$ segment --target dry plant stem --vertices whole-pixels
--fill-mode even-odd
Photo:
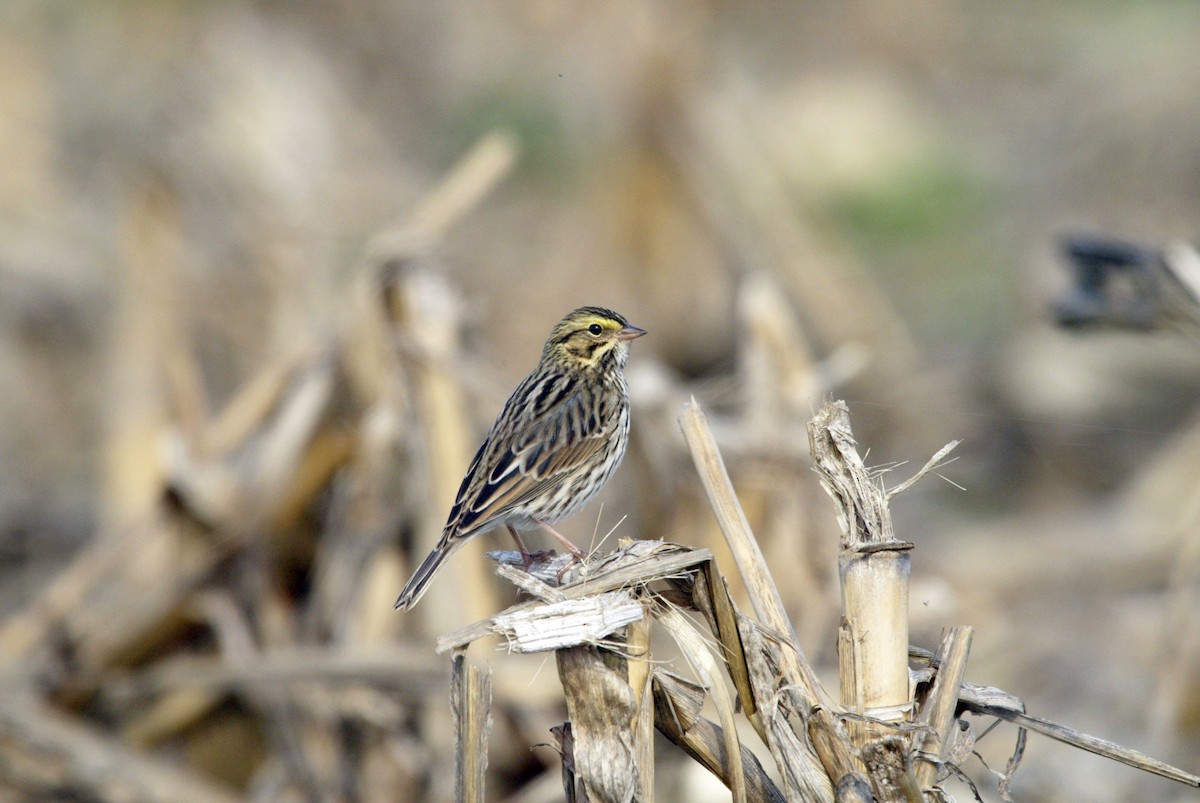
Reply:
[[[417,232],[428,241],[439,241],[458,220],[477,205],[513,168],[519,154],[518,142],[510,132],[495,129],[480,138],[435,189],[424,198],[407,221],[407,227]]]
[[[519,144],[511,133],[497,129],[489,132],[479,139],[432,191],[427,194],[414,210],[374,237],[368,247],[369,261],[373,264],[387,263],[397,258],[423,254],[448,233],[451,228],[469,212],[511,172],[519,154]]]
[[[279,403],[290,382],[309,356],[305,350],[297,349],[296,352],[268,365],[244,384],[208,424],[202,433],[196,451],[199,458],[216,458],[224,456],[246,440],[269,416],[271,412]]]
[[[789,724],[780,688],[779,651],[787,648],[768,642],[759,625],[747,617],[738,615],[737,623],[741,641],[744,646],[748,678],[756,701],[766,744],[782,777],[782,791],[790,803],[808,803],[814,800],[830,800],[835,797],[832,782],[822,773],[815,780],[822,785],[814,794],[808,768],[812,762],[811,752],[802,735],[798,736]]]
[[[656,669],[653,676],[654,699],[656,712],[655,725],[660,732],[732,788],[732,774],[727,749],[728,741],[721,727],[700,716],[706,695],[703,687],[686,681],[667,672]],[[740,764],[743,772],[746,800],[750,803],[784,803],[786,798],[767,774],[755,755],[742,743],[740,749]]]
[[[221,655],[229,662],[245,666],[253,664],[260,651],[259,644],[288,643],[294,624],[290,619],[290,611],[273,591],[261,583],[262,576],[247,580],[254,587],[247,590],[254,598],[252,604],[259,613],[258,630],[253,627],[244,610],[230,594],[214,590],[203,591],[193,601],[191,606],[213,632]],[[285,686],[253,686],[245,689],[241,701],[255,710],[274,749],[275,758],[285,766],[291,785],[310,797],[318,795],[323,785],[323,773],[314,723],[302,717],[295,690]],[[306,699],[325,697],[323,690],[312,690],[302,696]]]
[[[6,695],[6,701],[0,703],[0,752],[4,757],[3,771],[6,784],[34,793],[44,789],[47,800],[68,789],[87,799],[108,800],[131,800],[168,803],[185,800],[201,803],[234,803],[240,799],[233,793],[186,771],[122,746],[108,734],[86,727],[48,707],[17,699],[17,695]]]
[[[862,748],[861,755],[867,767],[877,792],[876,800],[880,803],[924,803],[925,799],[910,765],[907,740],[894,734],[873,740]]]
[[[1200,664],[1200,622],[1196,621],[1195,612],[1200,606],[1200,587],[1196,584],[1200,575],[1200,485],[1196,485],[1180,509],[1175,529],[1179,543],[1176,560],[1168,582],[1169,608],[1164,622],[1162,643],[1159,653],[1156,688],[1149,707],[1150,731],[1156,744],[1165,744],[1179,725],[1179,719],[1188,708],[1187,695],[1189,687],[1194,686]]]
[[[559,596],[557,601],[576,600],[682,572],[712,559],[712,553],[705,549],[688,550],[672,547],[645,558],[621,563],[615,569],[603,571],[587,581],[556,589]],[[493,620],[489,618],[438,638],[435,651],[440,654],[469,643],[494,632]],[[508,608],[505,614],[531,609],[541,605],[541,601],[532,601]],[[635,542],[635,544],[646,544],[649,542]]]
[[[955,722],[955,712],[973,635],[973,628],[969,626],[959,626],[952,629],[943,640],[939,653],[940,663],[931,689],[921,712],[920,720],[930,729],[917,736],[918,744],[916,777],[921,789],[927,789],[933,786],[937,779],[938,759],[944,759],[950,744],[951,731]]]
[[[736,494],[704,414],[693,398],[684,408],[680,418],[681,427],[712,508],[746,584],[755,613],[767,627],[787,636],[792,640],[796,653],[801,653],[792,626],[759,547],[737,499]],[[817,703],[819,680],[805,661],[801,670],[806,689]]]
[[[650,656],[651,617],[647,616],[628,626],[625,647],[625,659],[629,685],[638,703],[636,717],[632,725],[631,731],[634,741],[635,764],[639,769],[639,787],[636,798],[645,803],[653,803],[655,766],[654,757],[654,732],[655,720],[654,697],[651,683],[652,667]]]
[[[185,657],[160,661],[151,668],[128,678],[114,680],[105,686],[105,695],[122,704],[128,704],[142,697],[189,688],[221,691],[239,690],[255,686],[312,683],[335,685],[365,684],[393,689],[411,700],[423,699],[430,693],[445,687],[446,677],[444,666],[412,645],[399,644],[390,646],[350,647],[334,650],[297,647],[268,649],[256,654],[252,662],[241,664],[218,659]]]
[[[907,667],[907,621],[910,566],[908,552],[889,550],[868,553],[843,552],[839,567],[842,589],[843,618],[839,633],[839,672],[842,704],[848,711],[891,722],[901,722],[908,718],[910,700]],[[860,721],[851,721],[848,728],[858,747],[887,733],[887,729]],[[895,660],[898,655],[906,657],[903,662]]]
[[[571,723],[567,721],[550,729],[557,742],[561,764],[561,783],[564,793],[565,803],[577,803],[579,798],[580,784],[577,779],[575,770],[574,745]]]
[[[731,482],[703,413],[694,399],[683,408],[681,426],[709,500],[745,583],[756,613],[767,627],[785,636],[789,642],[781,649],[781,667],[785,680],[801,698],[800,714],[806,718],[811,741],[830,781],[837,785],[846,777],[860,777],[849,747],[823,700],[825,696],[815,675],[803,655],[777,589],[767,569],[761,552],[738,502]],[[824,799],[825,787],[811,763],[806,763],[801,771],[805,778],[805,793],[815,800]]]
[[[1191,243],[1184,241],[1173,241],[1166,244],[1162,251],[1162,258],[1163,264],[1167,271],[1183,286],[1190,301],[1193,305],[1200,304],[1200,254]]]
[[[656,617],[678,643],[711,694],[718,713],[725,740],[725,754],[729,763],[728,781],[735,803],[746,803],[745,779],[741,761],[740,743],[737,733],[734,706],[727,687],[723,671],[690,621],[677,608],[669,607],[656,611]]]
[[[560,679],[565,695],[572,736],[575,777],[581,781],[590,800],[619,802],[633,801],[642,785],[641,777],[642,767],[637,764],[639,754],[630,724],[636,721],[641,706],[629,684],[625,661],[617,655],[592,646],[581,646],[556,651]]]
[[[553,586],[536,576],[512,565],[499,562],[496,567],[497,575],[512,582],[516,587],[524,591],[532,597],[545,602],[562,602],[565,598],[557,587]],[[496,617],[492,617],[490,621],[494,622]]]
[[[397,366],[404,365],[411,381],[413,400],[423,419],[431,502],[423,507],[417,530],[425,539],[416,547],[418,552],[430,548],[440,533],[441,517],[448,506],[473,448],[473,438],[458,380],[450,374],[460,362],[457,303],[450,290],[437,274],[426,268],[421,258],[511,172],[519,149],[514,137],[504,132],[493,131],[482,137],[412,212],[373,239],[363,272],[368,279],[371,318],[376,327],[365,326],[360,332],[373,345],[387,341],[388,349],[367,349],[383,362],[386,369],[370,371],[371,375],[400,376]],[[494,609],[491,584],[480,561],[463,560],[448,569],[470,593],[463,598],[433,588],[434,597],[420,615],[434,620],[430,632],[444,630],[438,623],[460,618],[455,613],[461,605],[475,617]],[[372,564],[372,580],[388,574],[398,561],[378,560]],[[415,346],[416,358],[409,352],[398,353],[393,338],[399,329],[408,345]],[[400,382],[383,386],[394,395],[407,395],[407,389],[396,389]],[[378,290],[383,289],[385,314],[379,318]],[[382,399],[382,408],[391,411],[397,399]]]
[[[123,398],[109,441],[108,521],[102,531],[23,614],[7,621],[0,635],[0,663],[17,662],[61,646],[77,670],[56,682],[56,699],[68,702],[90,695],[107,670],[150,655],[186,620],[183,604],[220,561],[244,549],[250,539],[310,503],[348,453],[349,441],[324,429],[334,402],[346,402],[332,343],[315,350],[307,346],[267,367],[212,419],[186,350],[171,272],[178,261],[171,243],[155,242],[144,218],[163,215],[164,199],[151,197],[143,208],[132,210],[134,227],[124,239],[132,249],[116,330],[122,363],[114,374]],[[17,764],[32,789],[39,789],[41,767],[53,765],[47,788],[77,787],[85,796],[116,800],[228,800],[231,796],[186,774],[137,757],[49,710],[4,705],[0,717],[0,740],[18,743]],[[507,171],[516,152],[510,140],[489,137],[418,209],[409,226],[427,244],[441,235]],[[148,741],[203,713],[229,685],[253,696],[275,697],[246,666],[216,668],[215,674],[165,696],[135,728]],[[181,471],[165,476],[159,448],[171,405],[164,403],[163,374],[173,385],[185,461],[168,465]],[[155,504],[168,486],[183,503],[184,513]],[[331,673],[370,675],[388,668],[339,667]],[[175,232],[175,222],[151,221],[150,229]],[[300,741],[310,741],[311,731],[296,729]],[[301,654],[301,669],[313,669]]]
[[[121,357],[108,366],[112,397],[104,447],[103,527],[32,603],[23,612],[7,619],[0,634],[0,663],[27,654],[56,635],[64,619],[84,605],[89,594],[112,584],[111,575],[119,573],[127,555],[125,549],[143,539],[143,531],[157,525],[154,501],[162,486],[162,468],[155,451],[168,412],[162,380],[171,357],[181,350],[186,323],[170,303],[179,298],[179,276],[183,260],[177,200],[169,187],[153,182],[135,189],[123,213],[120,241],[123,270],[118,272],[111,328],[111,353]]]
[[[413,556],[418,560],[432,548],[441,534],[445,511],[449,510],[462,479],[463,470],[473,455],[475,441],[461,385],[452,372],[460,342],[458,304],[448,284],[439,276],[414,264],[398,285],[403,315],[403,330],[419,347],[422,357],[404,361],[406,369],[413,383],[424,435],[425,461],[429,468],[429,496],[417,525],[420,533]],[[431,587],[429,603],[417,609],[429,632],[443,632],[449,622],[482,617],[496,608],[495,585],[488,580],[486,565],[479,560],[460,560],[451,562],[442,570],[448,579]]]
[[[839,506],[839,523],[842,529],[842,547],[839,559],[843,618],[839,640],[839,662],[842,704],[854,713],[887,722],[904,722],[911,712],[908,667],[908,610],[911,544],[894,539],[886,495],[880,484],[870,475],[857,451],[844,402],[824,404],[809,425],[810,450],[822,485]],[[887,734],[886,728],[859,721],[848,726],[858,748]]]
[[[704,564],[703,571],[697,574],[694,585],[693,604],[711,618],[710,626],[722,645],[723,653],[743,711],[762,739],[766,742],[766,736],[749,676],[746,655],[739,628],[738,615],[726,585],[715,565],[711,560]]]
[[[118,242],[123,270],[117,272],[110,335],[110,353],[117,356],[108,367],[109,394],[104,449],[104,479],[102,509],[109,525],[122,526],[145,515],[153,507],[162,483],[162,467],[155,454],[158,438],[169,417],[163,380],[170,355],[182,346],[186,325],[185,310],[178,304],[184,251],[176,197],[169,187],[156,181],[135,189],[123,210]]]
[[[98,587],[102,586],[111,573],[117,572],[139,541],[139,536],[152,526],[150,522],[111,529],[98,534],[80,549],[76,558],[54,578],[26,609],[7,618],[0,630],[0,661],[4,664],[24,657],[39,645],[48,641],[54,631],[60,629],[63,621]]]
[[[71,679],[75,688],[62,695],[86,694],[102,668],[138,655],[179,625],[180,605],[220,560],[242,548],[289,495],[294,476],[329,399],[331,365],[318,360],[297,373],[270,420],[262,422],[253,448],[242,454],[242,463],[255,481],[229,483],[240,491],[222,498],[222,506],[209,509],[215,521],[229,526],[215,531],[186,515],[177,515],[164,507],[121,527],[104,531],[68,566],[46,592],[0,636],[15,651],[30,650],[39,643],[66,637],[79,668]],[[178,489],[210,485],[196,465],[180,465],[175,479]]]
[[[154,746],[200,721],[225,699],[225,694],[217,691],[193,688],[176,691],[159,699],[140,711],[129,721],[120,726],[121,738],[131,745],[143,748]]]
[[[518,151],[516,140],[507,132],[493,131],[482,137],[412,212],[390,230],[376,236],[369,247],[371,262],[381,272],[397,272],[392,301],[399,328],[417,355],[400,355],[414,387],[414,399],[420,413],[429,469],[429,501],[417,526],[422,536],[416,550],[424,554],[439,538],[444,512],[448,510],[475,448],[475,439],[455,367],[460,364],[459,303],[442,276],[427,268],[422,257],[513,169]],[[440,632],[447,621],[462,618],[455,613],[466,610],[468,618],[478,618],[495,609],[494,589],[480,560],[461,560],[443,570],[459,581],[434,586],[429,604],[421,607],[429,632]],[[456,586],[468,593],[455,595],[444,589]]]
[[[1150,773],[1200,789],[1200,776],[1175,767],[1136,751],[1096,737],[1085,734],[1057,723],[1006,708],[975,704],[970,704],[970,710],[1000,718],[1019,726],[1076,747]]]
[[[494,616],[490,621],[495,633],[506,639],[508,649],[513,652],[529,653],[568,648],[584,644],[600,644],[617,631],[644,619],[646,611],[643,604],[628,590],[619,590],[575,600],[565,600],[517,610],[508,610]]]
[[[452,661],[451,710],[456,723],[455,734],[456,798],[461,803],[483,803],[485,799],[485,779],[488,762],[487,743],[491,725],[491,674],[466,661],[465,651],[456,651]]]

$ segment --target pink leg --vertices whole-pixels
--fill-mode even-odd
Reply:
[[[577,562],[584,559],[585,555],[581,550],[547,523],[541,520],[535,519],[534,521],[565,546],[572,554]]]
[[[532,557],[525,546],[516,529],[510,525],[505,525],[515,542],[522,556],[526,573],[532,564]]]

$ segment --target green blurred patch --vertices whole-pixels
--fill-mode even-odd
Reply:
[[[992,194],[985,183],[954,162],[930,158],[912,162],[875,182],[836,192],[826,200],[826,212],[849,235],[867,247],[888,249],[901,242],[910,244],[950,235],[977,224],[990,209]]]
[[[920,158],[873,182],[831,194],[823,204],[826,219],[858,248],[893,303],[920,340],[932,345],[947,338],[984,339],[1004,330],[1012,314],[1011,265],[1012,251],[994,246],[996,217],[1003,214],[1002,191],[985,177],[971,173],[965,165],[946,158]]]
[[[482,135],[497,128],[512,132],[518,139],[521,151],[516,173],[521,177],[543,181],[551,185],[568,186],[577,173],[579,162],[577,153],[562,117],[548,99],[500,87],[476,94],[450,111],[438,126],[445,160],[452,161],[459,157]]]

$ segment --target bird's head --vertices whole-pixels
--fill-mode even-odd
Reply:
[[[551,359],[579,368],[593,369],[608,365],[624,366],[628,358],[629,341],[646,334],[645,330],[632,325],[620,314],[604,308],[588,306],[574,310],[555,326],[545,346],[542,360]]]

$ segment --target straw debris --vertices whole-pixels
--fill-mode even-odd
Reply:
[[[976,787],[959,765],[971,758],[976,738],[962,710],[1019,724],[1016,749],[999,777],[998,792],[1005,801],[1024,750],[1026,728],[1195,786],[1199,778],[1146,757],[1027,714],[1017,697],[964,682],[973,628],[951,627],[936,655],[909,647],[907,633],[909,558],[914,545],[894,538],[887,503],[890,496],[859,458],[844,403],[826,404],[810,424],[810,442],[822,484],[839,505],[843,618],[839,639],[840,704],[830,700],[799,646],[776,587],[739,504],[703,414],[692,401],[681,416],[685,437],[757,618],[739,612],[711,553],[662,542],[626,541],[613,553],[572,568],[561,587],[541,563],[559,566],[555,558],[539,558],[528,574],[514,567],[511,553],[492,553],[501,574],[538,597],[441,639],[438,649],[460,652],[471,642],[493,634],[521,653],[554,649],[570,720],[554,729],[561,753],[567,800],[653,801],[654,758],[648,728],[655,728],[727,785],[734,801],[897,801],[911,803],[951,799],[942,785],[950,778],[961,779],[978,795]],[[650,655],[652,628],[670,637],[693,677],[685,678]],[[770,773],[743,738],[752,732],[776,764]],[[950,443],[901,489],[933,470],[955,445]],[[702,715],[707,704],[717,713],[716,722]]]

